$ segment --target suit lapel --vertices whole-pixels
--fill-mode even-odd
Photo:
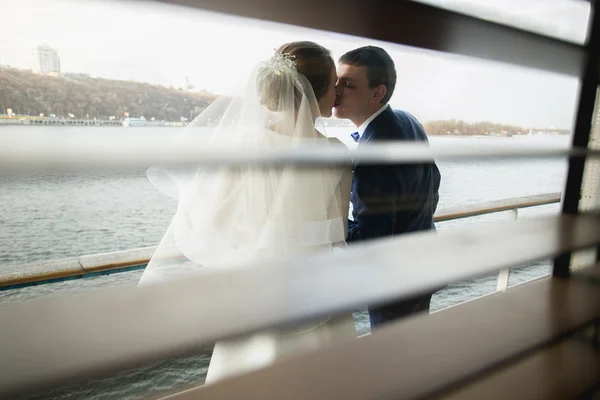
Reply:
[[[377,132],[385,128],[386,122],[390,117],[390,113],[394,113],[389,105],[388,105],[385,110],[380,113],[373,121],[371,121],[360,138],[359,142],[359,146],[363,146],[373,139],[376,133]]]
[[[375,122],[379,116],[369,124],[365,130],[362,136],[360,137],[358,145],[359,147],[363,146],[371,140],[374,135],[376,131],[375,126]]]

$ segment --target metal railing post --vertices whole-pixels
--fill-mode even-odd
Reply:
[[[498,272],[497,282],[497,286],[496,291],[506,291],[508,287],[509,283],[510,272],[510,268],[506,268],[508,269],[503,269]],[[518,219],[518,208],[508,211],[509,215],[512,220]]]

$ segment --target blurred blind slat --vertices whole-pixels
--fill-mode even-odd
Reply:
[[[107,168],[132,168],[147,167],[154,164],[173,165],[201,165],[211,166],[234,165],[286,165],[291,163],[301,165],[331,165],[348,163],[351,158],[354,162],[384,164],[395,163],[414,163],[447,160],[486,159],[495,161],[519,158],[534,158],[599,157],[600,150],[572,149],[562,145],[538,145],[534,143],[511,143],[504,145],[494,142],[483,144],[478,143],[437,146],[414,142],[392,143],[376,143],[349,151],[338,146],[300,146],[290,149],[216,148],[206,145],[206,132],[200,131],[198,136],[168,148],[170,135],[148,135],[143,132],[126,134],[105,132],[89,133],[85,135],[61,133],[55,135],[31,134],[9,135],[0,133],[0,171],[47,170],[54,169]]]
[[[585,391],[597,385],[600,356],[591,343],[578,338],[560,342],[580,346],[577,353],[553,352],[554,358],[548,357],[547,345],[563,338],[600,317],[600,283],[574,279],[570,280],[544,279],[498,295],[467,303],[424,318],[405,319],[380,329],[374,335],[282,361],[273,366],[244,375],[172,396],[168,400],[188,400],[237,399],[241,398],[301,400],[308,399],[343,399],[348,400],[446,398],[438,395],[446,390],[465,388],[464,393],[455,395],[452,399],[525,399],[578,398]],[[513,377],[496,377],[494,386],[489,378],[486,386],[477,388],[477,381],[482,375],[504,365]],[[537,358],[536,366],[539,370],[523,369],[520,362],[530,354]],[[498,381],[508,382],[511,386],[499,388]]]
[[[272,21],[341,33],[427,49],[447,52],[578,76],[581,72],[584,53],[580,47],[571,43],[444,9],[410,1],[368,0],[229,0],[225,1],[203,0],[156,0],[169,3],[246,17]]]

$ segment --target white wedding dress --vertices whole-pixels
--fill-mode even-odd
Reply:
[[[140,285],[164,282],[168,280],[267,263],[279,263],[285,268],[285,260],[319,252],[344,251],[352,173],[350,159],[347,165],[333,168],[284,166],[230,167],[215,170],[198,167],[182,168],[155,166],[148,170],[149,179],[160,190],[178,200],[178,208],[173,220],[140,280]],[[277,53],[271,59],[258,65],[242,95],[231,98],[219,98],[191,123],[173,142],[172,146],[191,146],[199,135],[207,135],[202,145],[217,148],[236,148],[248,151],[261,150],[292,149],[303,145],[344,146],[339,140],[326,138],[315,129],[315,120],[319,115],[318,104],[308,80],[298,72],[289,57]],[[349,314],[255,334],[239,339],[218,341],[215,346],[206,379],[207,383],[266,366],[278,359],[323,347],[335,342],[356,339],[353,316]],[[220,121],[208,137],[206,125],[215,121]],[[212,301],[199,293],[198,301]]]
[[[281,358],[321,348],[330,344],[355,339],[356,335],[354,322],[351,312],[344,315],[328,318],[275,331],[263,332],[239,339],[219,341],[214,348],[205,382],[210,383],[227,377],[246,372],[266,366]],[[352,170],[350,166],[342,170],[342,175],[330,207],[345,210],[347,216],[352,179]],[[345,146],[335,138],[331,141],[337,141],[341,146]],[[347,218],[344,225],[347,229]]]

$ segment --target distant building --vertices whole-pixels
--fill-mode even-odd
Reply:
[[[60,63],[60,59],[57,50],[54,49],[46,44],[37,46],[37,48],[33,50],[33,71],[42,75],[54,75],[52,76],[60,75],[61,70]]]

